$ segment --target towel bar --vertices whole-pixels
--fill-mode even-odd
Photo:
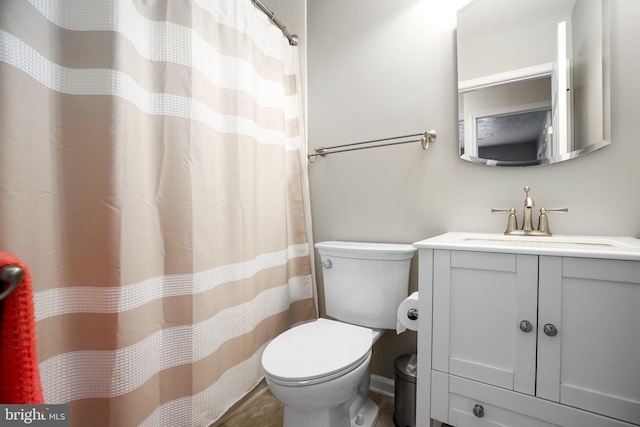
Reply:
[[[0,301],[13,292],[22,281],[24,275],[24,271],[20,266],[16,265],[7,265],[0,270],[0,281],[9,283],[9,287],[0,293]]]
[[[431,130],[420,134],[416,134],[387,138],[373,140],[346,144],[328,147],[315,148],[315,154],[308,154],[307,156],[310,163],[315,163],[315,159],[319,156],[324,157],[329,154],[374,148],[417,142],[421,142],[423,149],[427,150],[430,143],[434,142],[437,136],[436,130]],[[420,137],[419,139],[402,140],[407,138]],[[354,148],[342,148],[345,147],[350,147],[360,145],[360,147]],[[394,141],[389,143],[378,144],[379,142]]]

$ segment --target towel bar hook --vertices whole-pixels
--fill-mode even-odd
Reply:
[[[0,293],[0,301],[1,301],[15,290],[22,281],[24,277],[24,271],[20,266],[16,265],[7,265],[0,270],[0,281],[9,283],[9,286],[4,291]]]
[[[437,136],[437,132],[435,130],[425,131],[421,139],[421,143],[423,148],[423,150],[427,150],[429,146],[430,143],[434,142]]]

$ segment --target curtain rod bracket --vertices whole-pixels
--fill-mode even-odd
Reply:
[[[286,28],[276,17],[274,12],[273,12],[259,0],[251,0],[253,4],[261,10],[268,17],[270,21],[280,29],[284,35],[288,39],[290,46],[297,46],[299,41],[298,36],[289,32]]]
[[[373,148],[417,142],[421,142],[423,150],[427,150],[430,144],[436,140],[437,134],[436,130],[430,130],[420,134],[416,134],[387,138],[373,140],[327,147],[316,148],[314,154],[308,154],[308,159],[310,163],[315,163],[317,156],[325,157],[329,154]],[[372,144],[387,141],[393,141],[395,142],[391,142],[374,145],[369,145],[353,148],[343,148],[357,145]],[[395,141],[393,140],[405,139],[414,137],[422,137],[419,139],[414,139],[399,141]]]

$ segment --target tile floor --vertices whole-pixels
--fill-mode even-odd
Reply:
[[[281,427],[283,422],[284,407],[268,390],[264,392],[242,411],[236,414],[219,427]],[[370,392],[369,396],[381,408],[380,417],[375,427],[394,427],[393,417],[394,407],[394,399],[376,393]]]

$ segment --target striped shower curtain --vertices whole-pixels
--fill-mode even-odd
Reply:
[[[308,210],[297,69],[297,51],[249,0],[0,0],[0,250],[12,252],[28,264],[34,281],[39,363],[46,403],[69,403],[72,427],[130,426],[209,426],[262,379],[260,356],[269,340],[296,323],[316,317],[312,291]]]

